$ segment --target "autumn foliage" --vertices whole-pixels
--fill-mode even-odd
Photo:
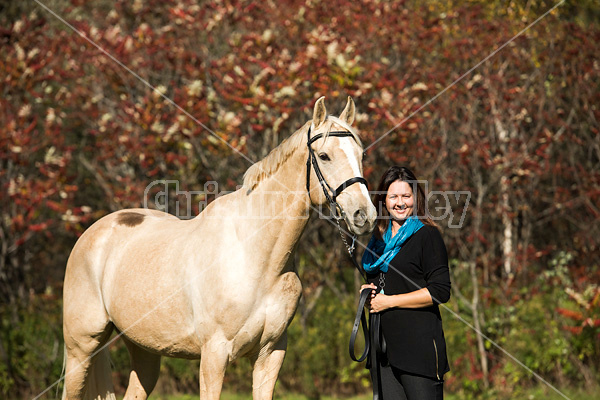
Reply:
[[[60,309],[61,287],[66,259],[76,239],[91,223],[111,211],[143,205],[145,188],[155,179],[179,180],[179,190],[203,191],[206,181],[218,182],[219,190],[231,190],[241,183],[243,172],[307,120],[315,100],[324,94],[332,113],[340,113],[348,94],[356,100],[357,124],[366,148],[364,172],[372,187],[389,164],[410,166],[433,192],[461,191],[470,195],[430,197],[452,208],[452,215],[439,220],[452,262],[453,298],[443,313],[452,367],[445,385],[450,392],[476,396],[486,391],[509,396],[517,379],[525,387],[538,381],[449,312],[454,312],[554,384],[597,386],[600,369],[600,63],[599,7],[592,2],[561,6],[531,27],[526,27],[556,4],[545,1],[284,1],[280,2],[163,0],[108,1],[58,0],[42,2],[72,26],[68,27],[36,2],[0,4],[0,300],[1,319],[0,394],[35,396],[58,379],[62,365]],[[278,388],[310,394],[351,394],[368,390],[368,375],[361,365],[353,365],[345,354],[358,281],[332,224],[315,219],[304,234],[295,257],[305,294],[290,332],[290,345]],[[186,391],[198,385],[195,367],[167,359],[159,390]],[[246,364],[235,365],[229,384],[232,390],[247,390],[250,380]],[[115,381],[127,384],[125,351],[117,346]]]

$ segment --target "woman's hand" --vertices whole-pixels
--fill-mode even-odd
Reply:
[[[372,289],[373,291],[377,289],[377,288],[374,284],[370,283],[371,284],[363,284],[361,287],[360,292],[361,292],[365,289]]]
[[[390,302],[392,296],[386,296],[385,294],[377,293],[376,292],[377,287],[373,283],[369,284],[363,284],[361,287],[361,292],[365,289],[371,289],[371,294],[366,303],[366,305],[371,313],[377,313],[385,310],[394,306]]]
[[[371,283],[372,284],[363,284],[361,287],[360,292],[363,293],[361,292],[365,289],[371,289],[371,294],[367,300],[366,305],[370,310],[370,303],[372,298],[375,297],[376,292],[374,291],[377,289],[375,285]]]
[[[370,309],[369,309],[371,313],[378,313],[394,307],[391,301],[393,296],[388,296],[381,293],[376,293],[378,294],[373,294],[370,300]]]

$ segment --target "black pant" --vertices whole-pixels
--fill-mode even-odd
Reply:
[[[380,366],[381,391],[380,395],[382,400],[443,400],[443,380],[410,374],[389,365],[384,367]]]

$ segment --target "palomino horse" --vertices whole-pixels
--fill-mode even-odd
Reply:
[[[262,160],[248,169],[241,189],[215,200],[194,219],[183,220],[155,210],[141,209],[122,210],[104,217],[91,226],[77,242],[68,260],[64,285],[64,320],[63,327],[67,359],[64,398],[114,399],[106,344],[113,330],[120,332],[130,353],[132,369],[125,399],[146,399],[157,381],[161,356],[200,359],[200,398],[206,400],[219,398],[226,367],[233,360],[246,355],[253,363],[253,399],[271,399],[277,377],[287,346],[286,330],[295,312],[301,293],[301,282],[288,260],[307,223],[311,206],[320,206],[333,196],[350,230],[357,235],[373,230],[377,213],[362,179],[362,144],[351,126],[354,120],[354,102],[350,99],[339,118],[326,115],[324,99],[320,98],[315,104],[313,118]],[[332,196],[328,184],[338,188]]]

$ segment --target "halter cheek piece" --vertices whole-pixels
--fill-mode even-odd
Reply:
[[[335,218],[338,219],[343,218],[345,214],[342,208],[336,200],[343,190],[355,183],[359,183],[364,184],[368,189],[367,181],[362,177],[354,177],[347,180],[338,186],[335,190],[328,184],[323,175],[318,164],[315,153],[311,146],[312,143],[319,139],[324,137],[324,134],[318,134],[311,138],[311,129],[309,126],[308,133],[308,138],[307,143],[309,154],[307,158],[307,172],[306,187],[310,198],[310,179],[311,165],[315,172],[325,195],[332,208],[336,213]],[[354,135],[352,133],[345,131],[335,131],[329,132],[328,136],[341,137],[352,137],[354,140]]]

